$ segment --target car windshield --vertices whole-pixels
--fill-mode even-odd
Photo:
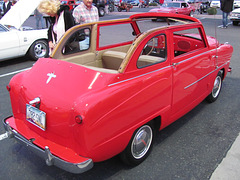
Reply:
[[[61,1],[61,4],[67,4],[67,1]]]
[[[165,4],[164,2],[163,7],[180,7],[180,3],[170,2],[166,3]]]

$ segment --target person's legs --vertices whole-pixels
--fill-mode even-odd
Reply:
[[[43,16],[41,16],[40,19],[42,28],[44,28],[44,23]]]
[[[226,26],[228,26],[228,17],[230,13],[227,13],[226,20]]]
[[[227,19],[228,13],[224,12],[223,13],[222,19],[223,27],[227,27]]]
[[[39,22],[40,20],[38,16],[36,16],[36,28],[39,29]]]

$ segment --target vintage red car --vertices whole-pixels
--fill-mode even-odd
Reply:
[[[163,5],[158,8],[151,9],[150,12],[168,13],[172,13],[181,14],[192,16],[195,11],[195,6],[191,6],[191,5],[184,1],[176,1],[170,2],[168,1],[163,4]]]
[[[195,107],[206,98],[210,102],[214,102],[218,97],[222,86],[222,82],[228,73],[230,61],[233,50],[232,46],[226,43],[222,44],[212,37],[206,36],[204,29],[200,21],[189,16],[166,13],[145,13],[133,15],[125,19],[102,21],[75,26],[67,31],[57,45],[49,58],[43,58],[38,60],[31,69],[20,73],[14,76],[7,87],[10,94],[13,116],[4,119],[3,123],[9,137],[14,137],[34,151],[46,161],[47,165],[53,165],[73,173],[81,173],[93,167],[93,163],[106,160],[119,154],[123,161],[131,165],[136,165],[142,162],[149,155],[153,142],[155,133],[169,125]],[[151,21],[158,18],[164,18],[168,21],[160,22]]]

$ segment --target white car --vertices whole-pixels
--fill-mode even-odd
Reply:
[[[233,23],[234,26],[237,26],[239,24],[240,20],[240,8],[236,8],[238,9],[233,10],[231,14],[230,19]]]
[[[240,0],[234,0],[234,8],[240,8]]]
[[[49,53],[47,38],[47,29],[38,30],[34,30],[31,28],[22,27],[23,24],[29,16],[34,10],[38,5],[41,0],[22,0],[17,3],[4,15],[0,21],[0,61],[22,56],[29,55],[31,59],[36,60],[42,57],[47,57]]]
[[[220,0],[212,0],[211,5],[210,3],[210,7],[213,7],[220,8]]]

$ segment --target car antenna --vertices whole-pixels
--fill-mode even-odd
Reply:
[[[218,68],[218,43],[217,38],[218,40],[217,35],[217,23],[216,14],[214,14],[214,20],[215,24],[214,22],[215,26],[215,37],[216,49],[216,53],[215,57],[216,59],[216,63],[215,67]]]

